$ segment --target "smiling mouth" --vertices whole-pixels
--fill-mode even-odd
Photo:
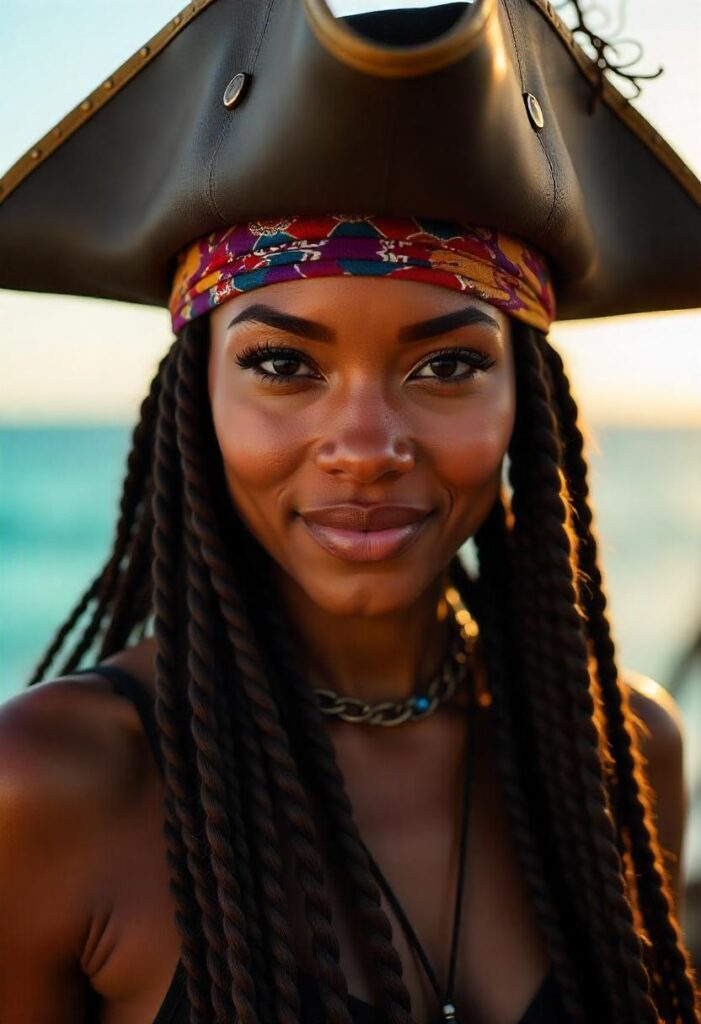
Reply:
[[[329,505],[301,510],[298,514],[311,537],[325,550],[336,557],[352,562],[379,562],[397,556],[409,547],[419,535],[432,513],[432,509],[409,505],[375,504],[366,505],[356,502]]]

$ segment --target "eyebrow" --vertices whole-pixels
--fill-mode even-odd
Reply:
[[[486,326],[495,330],[499,330],[499,324],[495,319],[486,313],[474,307],[468,307],[430,319],[403,327],[399,333],[399,343],[409,343],[444,334],[463,326]]]
[[[227,329],[239,324],[247,322],[253,322],[266,325],[292,334],[324,342],[332,342],[335,338],[335,332],[321,324],[277,310],[262,304],[256,304],[248,307],[231,320]]]
[[[246,322],[253,322],[266,325],[282,331],[321,342],[332,343],[335,339],[335,331],[314,321],[283,312],[263,304],[254,304],[245,309],[229,322],[227,329]],[[486,313],[474,307],[467,307],[456,311],[403,327],[399,333],[399,343],[404,344],[414,342],[441,335],[464,326],[485,326],[499,331],[499,323]]]

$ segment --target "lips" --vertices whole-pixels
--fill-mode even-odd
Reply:
[[[300,513],[305,520],[324,526],[353,531],[376,531],[404,527],[421,521],[428,515],[430,510],[409,506],[387,505],[372,505],[368,506],[347,504],[331,506],[308,510]]]
[[[378,562],[397,555],[404,551],[418,536],[430,515],[430,510],[409,506],[376,505],[372,506],[352,505],[337,505],[302,511],[300,516],[307,530],[317,543],[331,554],[349,561],[368,562]]]

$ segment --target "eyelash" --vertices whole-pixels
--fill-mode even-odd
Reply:
[[[251,345],[242,350],[235,358],[238,365],[244,369],[252,369],[257,376],[274,384],[283,384],[294,381],[319,379],[308,375],[299,376],[269,373],[261,368],[261,364],[271,359],[288,359],[310,367],[307,360],[299,350],[275,346],[268,341],[257,345]],[[448,360],[468,363],[471,369],[458,376],[443,378],[437,377],[420,379],[434,381],[442,385],[461,383],[474,377],[476,373],[488,371],[496,361],[485,354],[472,349],[458,348],[444,348],[430,354],[416,369],[420,370],[442,358]]]
[[[261,364],[271,358],[285,358],[302,362],[301,354],[292,349],[274,346],[267,342],[256,345],[251,345],[242,350],[235,358],[238,365],[244,369],[252,369],[258,377],[275,384],[288,382],[294,380],[303,379],[277,374],[272,374],[261,369]]]
[[[432,363],[443,359],[456,362],[463,362],[469,365],[469,369],[454,377],[444,378],[437,377],[420,379],[434,381],[444,385],[459,383],[472,379],[479,372],[485,372],[494,366],[496,360],[486,354],[473,349],[452,347],[440,349],[432,353],[422,361],[416,370],[421,370]]]

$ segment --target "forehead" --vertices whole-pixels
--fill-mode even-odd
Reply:
[[[224,336],[232,320],[254,306],[264,305],[298,316],[313,319],[342,332],[345,325],[352,329],[361,324],[367,329],[374,325],[380,328],[399,327],[418,321],[467,309],[481,312],[497,323],[503,334],[509,332],[509,317],[488,303],[465,293],[433,284],[367,276],[335,276],[276,283],[235,296],[212,311],[210,319],[213,338]]]

